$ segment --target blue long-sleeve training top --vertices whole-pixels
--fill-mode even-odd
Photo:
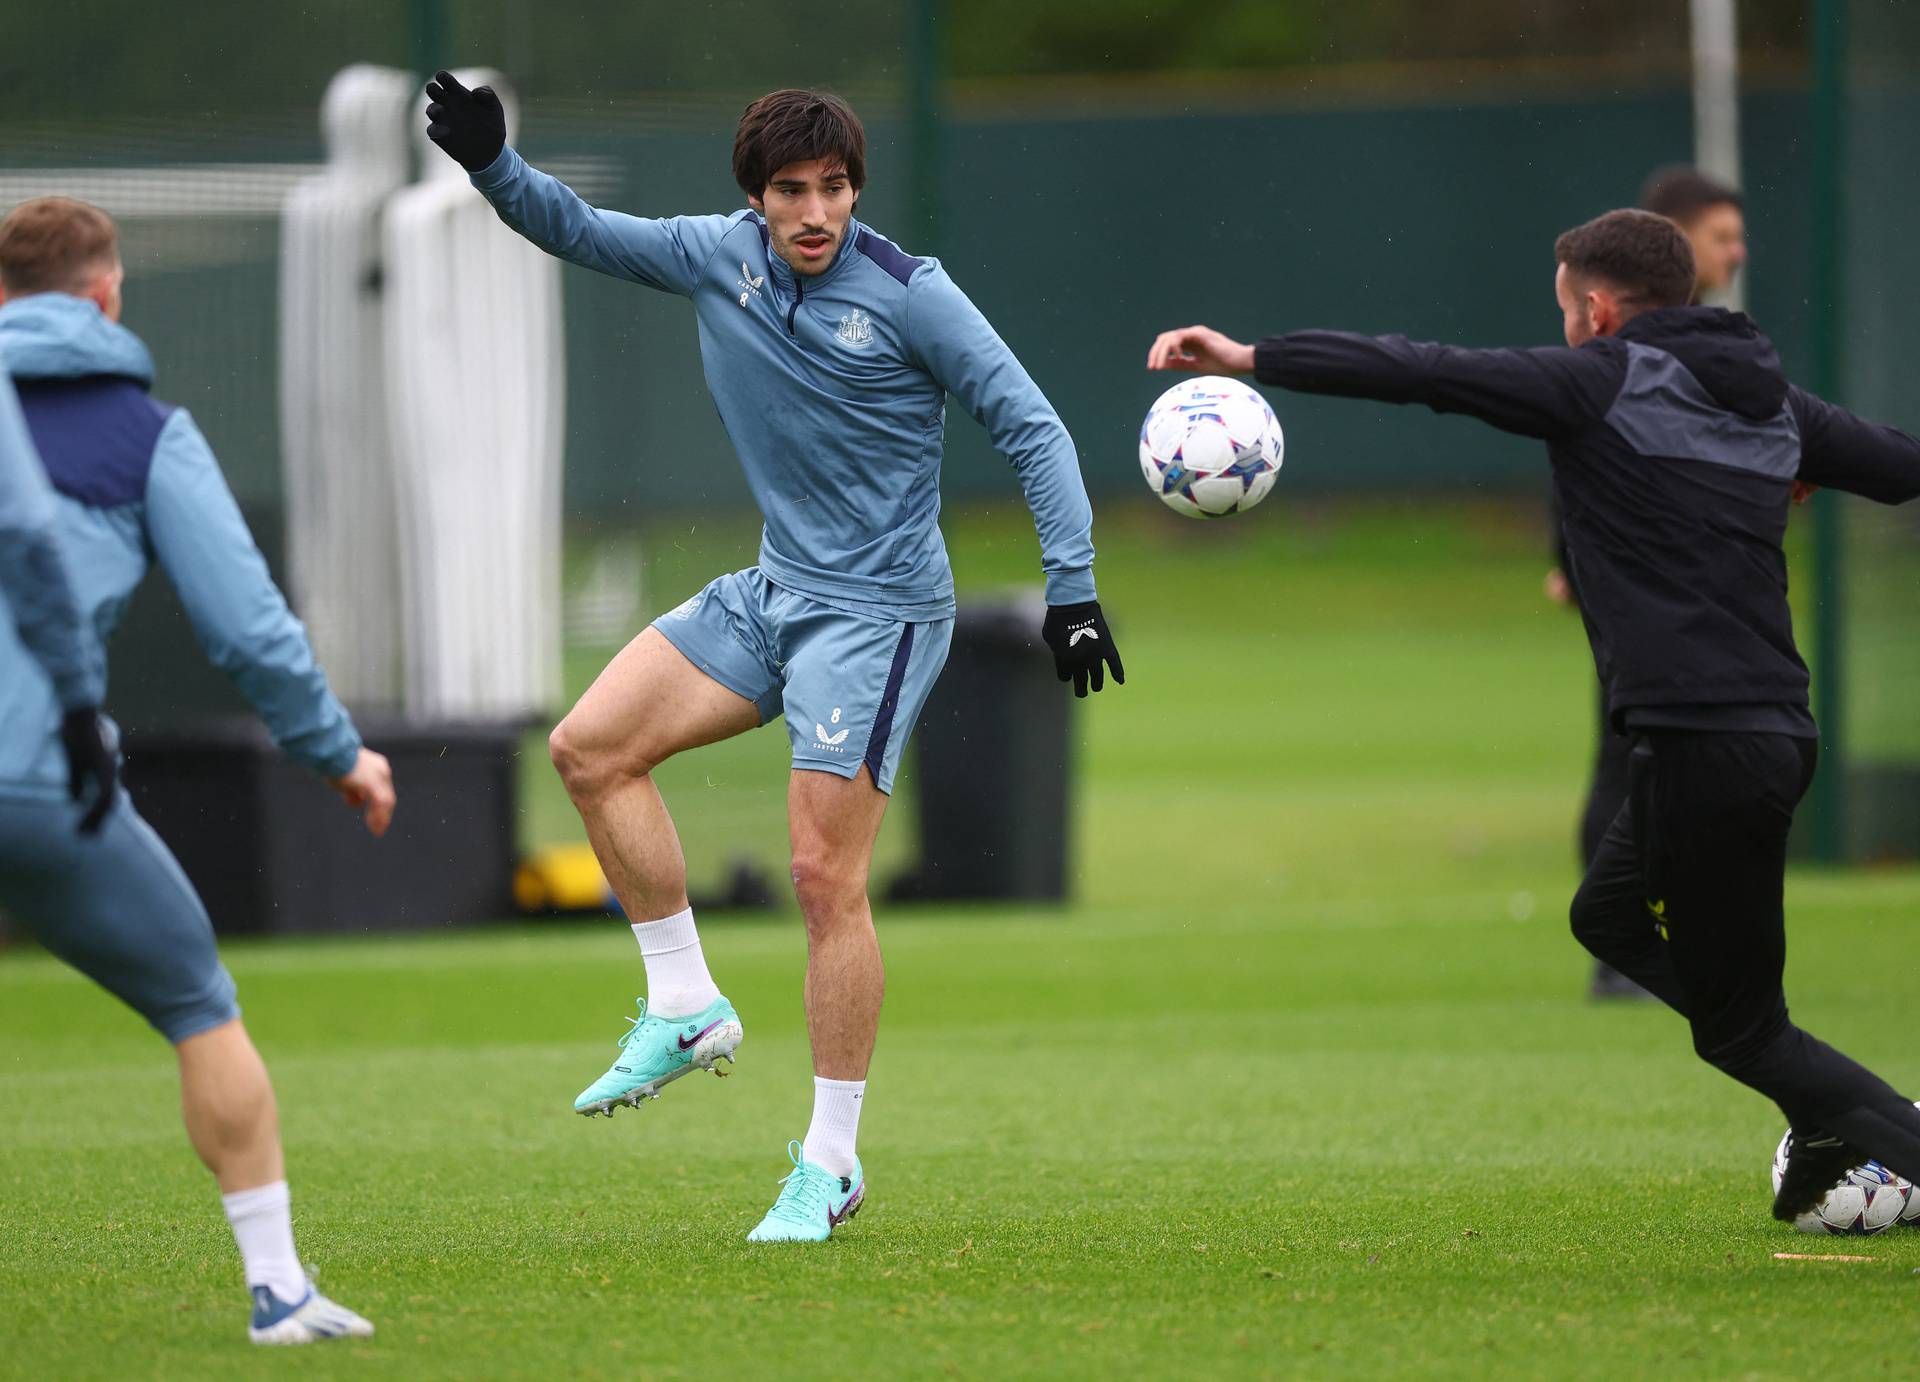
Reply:
[[[17,298],[0,307],[0,357],[14,377],[24,417],[51,484],[60,546],[82,616],[104,644],[153,560],[165,569],[210,660],[236,682],[284,751],[326,777],[337,777],[352,769],[362,742],[350,718],[329,689],[304,632],[273,581],[205,439],[188,413],[150,398],[153,362],[140,340],[84,299],[50,292]],[[14,631],[15,620],[0,620],[0,791],[65,786],[66,772],[56,733],[62,696]]]
[[[1018,474],[1038,531],[1050,605],[1094,600],[1091,510],[1070,435],[1029,374],[934,258],[916,258],[853,220],[831,265],[818,276],[797,276],[769,247],[765,222],[753,212],[651,219],[597,209],[508,149],[472,179],[506,224],[546,251],[581,266],[692,299],[697,318],[705,378],[765,522],[758,564],[772,582],[822,602],[889,619],[928,620],[953,614],[953,577],[938,523],[945,394],[951,393],[983,426]]]
[[[57,501],[32,444],[12,383],[0,358],[0,622],[34,658],[46,676],[61,710],[98,705],[104,694],[106,658],[93,626],[82,618],[79,603],[59,547]]]

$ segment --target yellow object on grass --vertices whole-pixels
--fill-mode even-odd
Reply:
[[[543,847],[524,857],[515,873],[513,889],[516,905],[524,912],[558,912],[618,910],[617,902],[590,844],[578,843]]]

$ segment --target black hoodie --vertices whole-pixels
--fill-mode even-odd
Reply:
[[[1788,383],[1771,343],[1743,313],[1684,306],[1642,313],[1613,335],[1578,347],[1476,350],[1384,337],[1307,330],[1260,341],[1255,353],[1257,379],[1294,390],[1407,403],[1475,416],[1503,430],[1546,440],[1566,549],[1611,717],[1617,726],[1773,730],[1812,736],[1807,671],[1793,640],[1782,543],[1795,479],[1894,504],[1920,495],[1920,441],[1895,429],[1872,425]]]

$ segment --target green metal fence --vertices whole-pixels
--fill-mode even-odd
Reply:
[[[1920,393],[1913,385],[1912,361],[1920,357],[1920,263],[1910,249],[1920,218],[1920,10],[1882,0],[1821,0],[1814,7],[1814,98],[1810,125],[1809,386],[1877,420],[1920,432]],[[1827,767],[1820,773],[1809,816],[1811,848],[1829,860],[1913,855],[1920,846],[1920,701],[1912,694],[1920,668],[1920,515],[1830,493],[1814,500],[1816,532],[1813,668]]]

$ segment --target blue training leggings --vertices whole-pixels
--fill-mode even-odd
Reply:
[[[85,838],[75,831],[80,808],[57,796],[0,790],[0,910],[33,933],[47,949],[129,1004],[173,1044],[239,1016],[233,981],[218,958],[212,926],[202,903],[169,850],[121,791],[99,834]]]

